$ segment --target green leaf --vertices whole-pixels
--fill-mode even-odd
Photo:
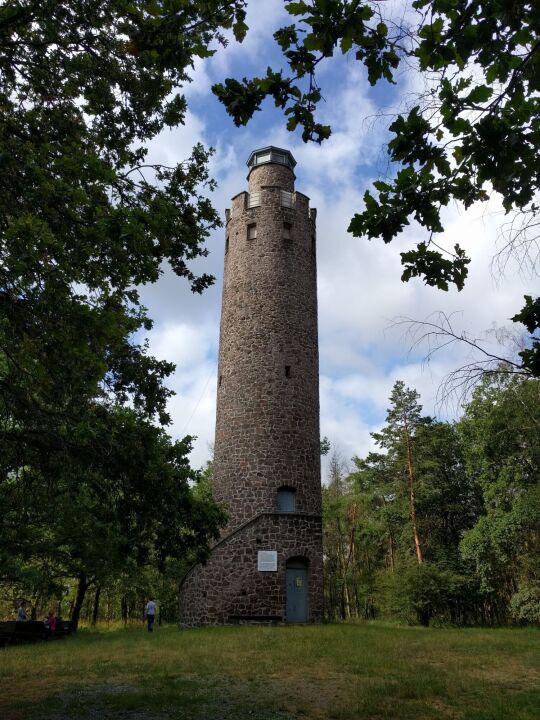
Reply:
[[[480,104],[486,102],[491,97],[493,93],[493,89],[485,85],[479,85],[473,89],[465,99],[465,103],[476,104]]]
[[[525,304],[519,312],[510,319],[514,322],[518,322],[523,324],[531,334],[540,328],[540,298],[533,299],[531,295],[524,295]]]
[[[310,9],[309,5],[302,0],[301,1],[286,3],[285,8],[289,14],[294,15],[299,15],[308,13]]]
[[[353,40],[351,35],[347,35],[342,38],[340,45],[341,50],[343,54],[345,54],[351,49]]]
[[[304,42],[304,48],[311,51],[314,50],[323,50],[323,44],[320,38],[315,34],[310,34],[305,37]]]

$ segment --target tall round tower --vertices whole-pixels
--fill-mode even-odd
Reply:
[[[217,407],[213,490],[216,501],[226,504],[229,520],[206,565],[193,567],[184,580],[181,588],[180,623],[186,625],[257,621],[316,622],[322,620],[322,549],[315,226],[316,211],[309,208],[309,198],[294,190],[294,158],[290,152],[273,146],[254,151],[248,161],[249,191],[236,194],[226,215],[225,261],[218,374]]]

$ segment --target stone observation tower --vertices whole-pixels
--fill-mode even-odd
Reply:
[[[213,490],[216,501],[226,504],[229,519],[220,539],[213,547],[207,564],[193,567],[181,584],[180,623],[185,626],[239,622],[321,622],[323,603],[316,273],[316,210],[309,208],[309,198],[294,190],[294,158],[290,152],[273,146],[254,151],[249,158],[249,191],[236,194],[226,215],[225,263],[220,339]]]

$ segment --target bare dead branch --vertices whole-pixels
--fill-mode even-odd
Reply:
[[[460,407],[468,400],[472,391],[481,380],[488,375],[514,375],[526,378],[531,376],[530,371],[523,367],[518,358],[518,352],[525,347],[525,337],[520,333],[513,332],[506,328],[494,328],[483,333],[480,337],[476,337],[464,330],[456,328],[455,323],[457,312],[449,314],[439,311],[428,315],[424,321],[402,316],[395,318],[390,325],[391,328],[401,328],[403,332],[402,338],[409,344],[409,354],[420,352],[424,353],[423,366],[428,365],[435,356],[454,346],[460,346],[467,349],[468,361],[446,375],[439,386],[437,393],[437,403],[439,407],[451,404]],[[507,353],[490,351],[485,345],[493,338],[501,350],[507,349]]]

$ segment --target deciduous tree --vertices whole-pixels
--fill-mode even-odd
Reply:
[[[223,33],[231,28],[239,40],[245,32],[243,0],[197,2],[141,0],[86,0],[64,1],[7,0],[0,9],[0,457],[0,492],[3,510],[0,531],[4,572],[40,571],[42,578],[70,573],[80,581],[81,594],[92,578],[108,575],[122,557],[153,551],[157,556],[207,542],[217,521],[209,503],[198,505],[188,491],[187,443],[171,443],[150,421],[168,422],[166,402],[170,392],[162,384],[174,366],[150,357],[141,335],[152,326],[139,302],[136,286],[157,280],[165,262],[198,293],[213,279],[193,272],[190,261],[205,255],[204,240],[220,221],[204,192],[213,186],[207,167],[209,151],[197,145],[185,161],[170,167],[155,163],[148,157],[148,144],[163,128],[184,124],[187,103],[181,92],[195,58],[212,55],[214,46],[227,44]]]
[[[502,375],[488,378],[478,387],[459,425],[469,475],[476,478],[482,490],[484,512],[475,525],[464,536],[461,547],[464,556],[474,562],[488,612],[494,622],[506,619],[510,608],[516,619],[537,621],[540,614],[540,492],[540,384],[537,380],[522,381]]]

